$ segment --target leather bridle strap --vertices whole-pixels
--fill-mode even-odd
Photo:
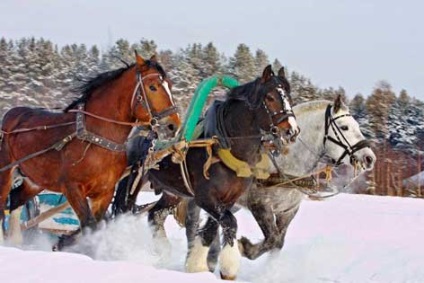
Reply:
[[[336,166],[341,164],[341,162],[347,154],[348,156],[349,154],[351,163],[355,160],[353,154],[358,151],[366,147],[370,147],[370,143],[366,140],[362,140],[352,146],[350,144],[339,128],[335,122],[339,118],[352,116],[350,114],[346,114],[338,116],[333,118],[331,115],[331,105],[328,105],[326,109],[325,116],[325,132],[323,142],[324,148],[327,140],[328,140],[345,149],[341,156],[336,160],[332,159]],[[333,131],[337,139],[330,136],[328,136],[330,126]]]
[[[156,76],[161,77],[161,74],[149,74],[143,77],[139,71],[137,71],[137,83],[135,88],[133,94],[131,102],[131,112],[134,117],[134,107],[135,109],[134,101],[140,102],[147,111],[152,120],[150,124],[155,124],[159,120],[163,118],[171,115],[177,112],[177,106],[173,105],[166,109],[157,113],[152,110],[144,87],[143,80],[147,78],[152,76]],[[171,93],[169,93],[170,98],[172,101]]]

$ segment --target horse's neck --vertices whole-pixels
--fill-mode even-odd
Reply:
[[[311,173],[317,169],[318,163],[324,152],[323,142],[325,122],[325,109],[317,111],[296,114],[296,120],[301,130],[300,136],[294,144],[290,145],[288,154],[277,157],[277,162],[279,165],[280,172],[298,176]]]
[[[244,102],[240,101],[228,107],[224,121],[228,136],[230,137],[231,151],[234,156],[249,163],[254,163],[258,161],[261,142],[261,138],[260,136],[261,132],[257,120],[257,116]]]
[[[133,122],[136,120],[132,117],[131,108],[131,101],[136,85],[136,76],[134,71],[131,69],[124,73],[118,78],[103,86],[95,90],[92,96],[85,106],[86,111],[101,117],[122,122]],[[86,116],[86,124],[87,130],[91,130],[102,136],[107,137],[117,142],[123,142],[128,136],[131,130],[130,126],[121,125],[88,116]],[[132,83],[122,83],[127,81]]]

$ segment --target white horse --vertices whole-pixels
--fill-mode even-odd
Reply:
[[[348,107],[343,103],[339,95],[332,104],[330,101],[315,101],[303,103],[293,107],[301,132],[297,142],[291,145],[287,154],[276,157],[273,173],[277,175],[286,174],[294,176],[308,176],[320,169],[318,165],[323,163],[330,166],[336,166],[342,164],[350,164],[358,167],[359,173],[373,169],[376,157],[361,132],[357,121],[350,115]],[[266,252],[275,249],[281,249],[284,244],[284,240],[288,226],[296,214],[304,195],[303,190],[289,184],[285,181],[279,181],[284,184],[273,183],[268,180],[264,186],[259,183],[246,194],[247,204],[266,238],[258,244],[252,244],[247,238],[242,237],[239,242],[243,255],[250,259],[255,259]]]

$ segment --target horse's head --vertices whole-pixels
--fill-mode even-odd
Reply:
[[[341,97],[339,94],[336,98],[332,106],[330,105],[327,107],[325,115],[325,127],[324,146],[327,156],[334,160],[336,165],[349,162],[353,165],[359,164],[361,170],[372,170],[376,161],[376,157],[374,153],[371,149],[368,141],[364,137],[360,130],[358,122],[352,117],[347,106],[343,102]]]
[[[136,61],[137,85],[136,90],[132,99],[131,106],[133,115],[141,122],[148,122],[157,129],[159,128],[162,134],[166,136],[173,136],[180,126],[182,124],[171,94],[171,84],[166,75],[166,73],[156,60],[155,56],[151,56],[150,60],[146,60],[136,53]]]
[[[268,127],[274,136],[280,138],[281,141],[286,142],[294,142],[300,131],[293,112],[291,106],[290,85],[285,76],[284,68],[282,67],[279,71],[277,76],[275,76],[270,64],[264,70],[258,86],[258,92],[263,101],[263,105],[268,117]]]

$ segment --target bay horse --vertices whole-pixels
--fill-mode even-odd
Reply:
[[[180,166],[172,162],[172,156],[165,157],[159,164],[159,170],[152,169],[148,171],[148,178],[153,188],[158,188],[180,197],[193,199],[197,206],[201,207],[209,216],[205,225],[198,230],[196,236],[189,244],[189,250],[186,260],[186,271],[191,272],[197,272],[208,271],[207,260],[208,249],[221,226],[223,233],[223,248],[219,256],[221,277],[225,279],[235,279],[239,268],[240,255],[236,238],[237,222],[231,211],[232,207],[238,199],[255,181],[255,174],[240,176],[225,163],[224,157],[220,154],[220,150],[227,149],[233,161],[245,164],[254,171],[257,165],[262,159],[262,141],[270,137],[275,142],[293,142],[299,131],[296,121],[291,108],[290,86],[285,76],[283,67],[276,76],[269,65],[264,70],[260,78],[232,89],[227,94],[225,101],[216,103],[209,107],[204,118],[204,132],[202,138],[208,138],[218,135],[219,145],[212,148],[213,161],[208,169],[209,179],[204,174],[204,165],[209,159],[207,151],[203,148],[189,148],[185,160],[187,168],[187,182],[183,182],[184,178],[181,173]]]
[[[265,239],[255,244],[243,236],[239,241],[239,246],[243,256],[253,260],[267,252],[282,249],[286,233],[289,225],[295,216],[305,195],[305,189],[294,181],[295,176],[300,176],[309,183],[311,174],[320,170],[319,164],[325,164],[329,166],[337,166],[344,164],[357,167],[357,174],[372,170],[376,161],[376,157],[369,144],[362,134],[357,122],[349,112],[348,108],[342,100],[341,96],[337,96],[333,102],[321,100],[302,103],[293,107],[297,122],[302,131],[298,137],[298,141],[290,145],[286,154],[275,157],[275,163],[271,170],[271,177],[265,180],[259,180],[244,194],[239,198],[237,204],[249,209],[263,232]],[[199,220],[199,207],[191,201],[183,201],[181,197],[170,194],[165,191],[157,203],[149,213],[149,220],[155,231],[165,237],[164,223],[167,216],[172,212],[181,225],[185,225],[187,236],[189,240],[194,237]],[[208,265],[213,271],[219,249],[216,238],[208,256]]]
[[[136,63],[120,69],[103,73],[89,80],[77,89],[83,94],[61,112],[53,112],[42,109],[23,107],[12,108],[4,116],[1,132],[0,169],[0,224],[4,221],[6,200],[11,188],[13,171],[18,168],[20,173],[25,177],[19,197],[12,202],[13,209],[21,205],[44,189],[62,193],[65,195],[80,221],[81,228],[68,238],[62,238],[55,248],[59,249],[75,240],[74,236],[87,227],[95,229],[98,221],[102,219],[113,197],[115,185],[123,173],[127,165],[126,148],[126,141],[133,126],[148,126],[159,123],[165,124],[174,131],[180,126],[181,122],[170,92],[170,84],[165,71],[154,56],[147,61],[136,53]],[[3,241],[3,229],[0,229],[0,241]]]

